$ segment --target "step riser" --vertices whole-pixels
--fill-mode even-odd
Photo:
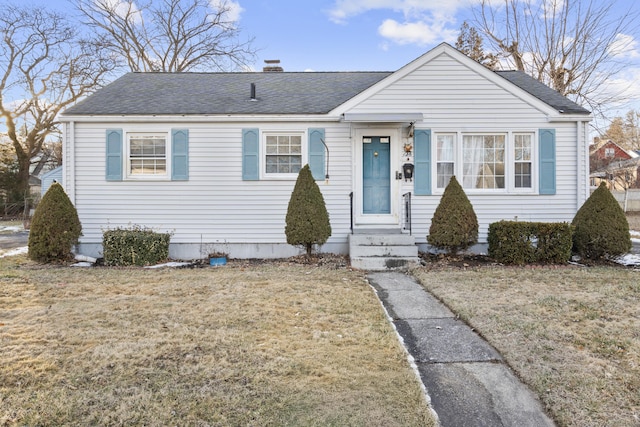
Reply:
[[[349,241],[350,245],[365,246],[374,246],[385,245],[394,246],[415,245],[415,239],[413,236],[403,235],[349,235]]]
[[[405,269],[411,265],[419,262],[418,253],[418,248],[415,243],[415,239],[413,236],[404,234],[358,234],[349,236],[349,249],[351,264],[352,267],[365,270],[379,271]]]
[[[350,246],[350,255],[352,258],[363,257],[418,257],[418,248],[414,244],[413,246]]]
[[[351,258],[351,266],[358,269],[376,271],[393,270],[406,268],[418,262],[418,258],[393,258],[371,257],[367,257],[365,258]]]

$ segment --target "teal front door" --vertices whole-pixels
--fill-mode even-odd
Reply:
[[[375,137],[363,137],[363,214],[390,214],[390,137]]]

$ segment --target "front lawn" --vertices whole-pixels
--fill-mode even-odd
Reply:
[[[559,426],[599,427],[606,426],[640,426],[640,271],[619,267],[579,267],[575,266],[521,267],[503,267],[493,266],[458,268],[434,265],[413,271],[424,286],[479,332],[502,354],[513,369],[538,395]]]
[[[167,269],[41,267],[21,257],[0,258],[0,425],[133,425],[296,426],[300,425],[335,426],[425,426],[434,425],[418,380],[377,299],[361,272],[289,263],[232,263],[223,268]]]

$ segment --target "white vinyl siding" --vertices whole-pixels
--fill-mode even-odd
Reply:
[[[171,243],[223,242],[232,245],[236,243],[273,243],[287,245],[284,230],[287,207],[296,179],[276,180],[242,181],[242,130],[247,124],[197,124],[171,123],[158,125],[158,130],[189,127],[189,160],[190,173],[188,181],[148,181],[105,182],[104,177],[104,128],[91,123],[76,123],[76,169],[75,202],[83,227],[82,243],[101,243],[103,229],[141,225],[172,234]],[[330,181],[317,181],[329,210],[333,234],[328,243],[345,242],[350,222],[350,212],[348,195],[351,190],[352,149],[349,143],[349,126],[345,124],[323,124],[331,154]],[[284,126],[265,123],[253,124],[266,132],[282,132],[295,133],[312,127],[316,123],[298,123]],[[136,126],[118,123],[110,126],[124,129],[125,134]]]

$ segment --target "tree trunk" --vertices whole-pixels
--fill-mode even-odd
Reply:
[[[18,194],[27,195],[29,194],[30,163],[30,159],[26,158],[18,158],[18,164],[19,168],[17,176],[16,189]]]

